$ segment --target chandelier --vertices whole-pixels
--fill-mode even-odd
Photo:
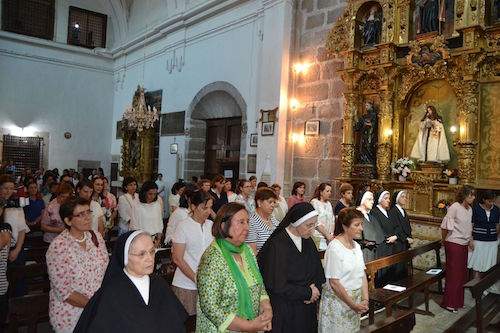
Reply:
[[[135,129],[139,132],[149,129],[154,127],[155,123],[159,118],[159,113],[155,107],[146,106],[144,92],[144,88],[138,86],[137,90],[134,95],[132,106],[127,107],[123,115],[123,119],[127,121],[127,124],[130,129]]]

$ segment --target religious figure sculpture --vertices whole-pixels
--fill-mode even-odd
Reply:
[[[445,22],[445,0],[416,0],[415,3],[414,21],[416,25],[416,34],[427,33],[436,31],[441,33],[440,22]]]
[[[363,164],[367,164],[376,165],[376,148],[378,136],[378,118],[376,108],[372,102],[366,102],[365,106],[367,111],[357,122],[354,127],[354,130],[360,134],[360,139],[358,153],[358,162]]]
[[[380,38],[381,24],[380,15],[378,7],[374,5],[370,9],[368,16],[365,18],[364,22],[360,27],[363,33],[363,46],[367,46],[377,44],[380,42]]]
[[[429,104],[426,108],[426,112],[420,123],[418,135],[411,152],[410,157],[419,160],[417,161],[430,162],[446,162],[450,160],[450,154],[442,119],[438,114],[435,107]]]

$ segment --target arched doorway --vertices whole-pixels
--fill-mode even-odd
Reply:
[[[245,159],[246,142],[243,138],[246,133],[246,104],[241,95],[234,86],[226,82],[215,82],[205,87],[197,94],[188,110],[189,132],[189,137],[186,144],[186,155],[184,172],[185,178],[189,180],[193,176],[199,176],[203,175],[210,178],[217,174],[221,174],[228,178],[233,179],[233,185],[243,172],[246,166]]]

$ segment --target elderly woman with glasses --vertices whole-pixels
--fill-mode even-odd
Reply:
[[[67,228],[52,241],[46,255],[48,272],[51,286],[50,295],[49,312],[51,324],[57,333],[72,332],[84,307],[100,286],[105,272],[105,268],[108,263],[108,255],[104,240],[99,233],[92,231],[92,221],[89,201],[80,198],[67,201],[61,205],[59,213]]]
[[[162,277],[153,275],[155,256],[155,247],[151,235],[143,230],[125,232],[118,238],[101,287],[87,305],[78,322],[75,333],[90,332],[125,332],[134,333],[185,332],[184,323],[188,315],[183,307]]]

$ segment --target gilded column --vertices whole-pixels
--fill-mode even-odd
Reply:
[[[389,180],[390,176],[390,169],[392,146],[391,142],[392,130],[393,104],[393,99],[392,92],[386,91],[383,92],[381,106],[379,114],[377,157],[377,172],[379,180]]]
[[[139,165],[139,173],[138,178],[141,183],[152,179],[153,167],[154,136],[155,132],[154,128],[150,128],[142,131],[140,135],[141,153]]]
[[[465,84],[460,101],[459,120],[460,127],[459,138],[459,142],[457,143],[458,153],[458,165],[461,182],[466,184],[471,183],[475,183],[477,146],[477,128],[479,112],[479,84],[475,81],[469,81],[464,83]]]
[[[403,0],[398,3],[398,19],[399,25],[397,33],[398,39],[398,43],[401,44],[408,43],[409,39],[410,15],[410,0]]]
[[[354,118],[357,113],[357,103],[359,95],[353,92],[348,92],[344,94],[345,98],[345,105],[343,115],[343,139],[342,148],[341,177],[350,177],[353,169],[354,163],[354,158],[355,146],[353,129],[354,125]]]

